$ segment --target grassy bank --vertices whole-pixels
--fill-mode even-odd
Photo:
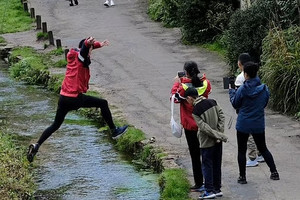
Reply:
[[[25,147],[19,144],[18,143],[18,139],[11,135],[0,131],[0,164],[1,162],[0,169],[0,196],[2,200],[9,199],[30,199],[35,189],[35,187],[29,164],[25,156]]]
[[[1,0],[0,3],[0,17],[1,21],[0,26],[0,34],[17,32],[29,30],[31,29],[33,20],[30,18],[29,13],[24,12],[23,5],[22,5],[20,0]]]

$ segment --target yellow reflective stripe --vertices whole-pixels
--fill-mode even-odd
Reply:
[[[207,80],[204,80],[203,82],[203,86],[201,87],[197,87],[196,89],[198,93],[199,96],[203,94],[204,94],[205,90],[206,91],[208,84]],[[190,87],[186,84],[182,84],[183,89],[186,90],[188,89],[186,88]]]

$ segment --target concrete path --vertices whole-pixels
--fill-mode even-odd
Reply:
[[[226,115],[226,132],[229,137],[229,142],[224,144],[223,165],[223,199],[238,199],[243,200],[264,199],[273,200],[300,199],[300,137],[299,122],[274,112],[267,110],[266,123],[266,130],[267,144],[274,157],[280,175],[281,181],[273,181],[269,180],[270,172],[264,162],[257,167],[247,169],[248,184],[240,185],[236,182],[238,174],[236,137],[235,132],[235,124],[236,114],[229,102],[228,91],[222,88],[222,78],[227,72],[226,63],[218,56],[205,50],[180,44],[180,31],[176,29],[167,29],[148,19],[146,12],[147,2],[143,0],[115,0],[116,6],[107,8],[103,6],[104,2],[96,0],[79,0],[79,6],[70,7],[68,1],[56,0],[29,0],[29,7],[35,8],[37,15],[41,15],[43,21],[48,23],[48,30],[52,30],[55,38],[62,40],[63,46],[70,48],[76,46],[81,39],[89,36],[93,36],[100,41],[106,39],[110,40],[110,46],[93,52],[91,70],[92,70],[91,89],[101,92],[110,103],[115,105],[120,109],[127,121],[145,132],[149,138],[153,136],[157,139],[157,144],[164,148],[176,161],[180,166],[187,169],[192,181],[191,162],[185,138],[177,139],[172,136],[169,125],[170,115],[170,106],[169,97],[174,78],[177,72],[182,70],[184,61],[193,60],[199,64],[201,73],[205,73],[212,84],[213,90],[210,97],[216,99],[222,107]],[[43,48],[43,43],[35,43],[36,31],[30,31],[23,33],[3,35],[9,42],[21,45],[33,45],[38,48]],[[227,126],[230,118],[234,119],[231,127]],[[191,197],[196,199],[199,193],[192,193]]]

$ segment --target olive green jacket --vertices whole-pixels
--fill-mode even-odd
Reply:
[[[196,122],[198,126],[198,133],[197,135],[199,140],[200,146],[200,148],[208,148],[214,146],[217,142],[221,142],[221,141],[225,142],[227,141],[227,137],[224,133],[225,116],[221,108],[218,106],[216,101],[212,99],[207,99],[203,96],[199,96],[195,101],[193,104],[194,106],[193,113],[193,117]]]

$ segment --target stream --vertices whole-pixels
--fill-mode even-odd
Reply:
[[[80,116],[75,111],[68,114],[64,123],[41,147],[34,161],[34,165],[38,165],[34,170],[35,181],[38,187],[35,195],[35,199],[39,199],[94,200],[117,200],[122,199],[131,200],[158,200],[160,196],[158,182],[158,176],[150,172],[141,171],[134,166],[126,157],[115,150],[110,138],[110,136],[98,131],[97,123]],[[23,83],[10,79],[8,73],[8,66],[0,59],[0,117],[6,119],[5,130],[10,133],[14,133],[19,135],[28,137],[32,143],[37,141],[43,130],[49,126],[54,119],[58,97],[58,95],[36,86],[30,86]]]

